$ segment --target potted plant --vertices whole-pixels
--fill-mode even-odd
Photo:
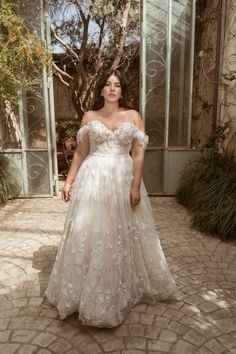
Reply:
[[[62,148],[68,167],[70,167],[74,152],[76,148],[76,135],[78,130],[80,126],[80,123],[78,119],[67,119],[59,122],[59,127],[61,128],[61,132]]]

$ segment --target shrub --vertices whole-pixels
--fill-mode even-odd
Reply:
[[[13,198],[19,195],[21,191],[22,185],[22,179],[20,170],[19,170],[15,164],[12,159],[10,159],[3,155],[0,155],[0,204],[2,205],[6,204],[7,200],[11,198]]]
[[[212,234],[217,234],[223,239],[236,238],[236,164],[234,156],[230,153],[225,151],[221,154],[216,146],[216,141],[212,141],[211,149],[203,151],[201,155],[192,159],[184,168],[176,194],[176,200],[187,208],[192,215],[192,222],[194,227],[202,231]],[[215,138],[219,141],[219,136]]]

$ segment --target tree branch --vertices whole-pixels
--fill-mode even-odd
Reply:
[[[54,37],[71,55],[77,60],[79,60],[79,58],[76,52],[68,45],[57,35],[53,27],[51,25],[51,30]]]
[[[58,72],[56,72],[55,75],[58,76],[62,83],[64,84],[68,87],[70,87],[70,84],[63,79],[62,75]]]
[[[125,8],[123,14],[123,22],[121,26],[119,38],[118,43],[118,50],[115,58],[112,65],[112,69],[114,69],[118,67],[122,56],[122,53],[124,45],[125,36],[128,19],[129,9],[130,11],[131,0],[128,0],[126,3]]]
[[[79,11],[82,21],[85,22],[86,20],[86,18],[80,4],[78,0],[71,0],[72,3],[76,6]]]
[[[99,50],[101,48],[104,35],[104,30],[106,18],[106,16],[104,16],[102,20],[101,26],[99,23],[100,30],[99,37],[99,42],[98,46]]]
[[[53,62],[52,61],[52,65],[56,71],[57,72],[66,77],[69,79],[74,81],[74,78],[66,72],[62,70]]]
[[[87,88],[86,95],[85,93],[84,100],[85,104],[86,104],[91,94],[92,88],[95,88],[97,82],[97,78],[100,76],[102,69],[103,65],[104,64],[100,62],[97,67],[97,68],[96,72],[91,79],[90,84]]]
[[[85,51],[87,46],[88,40],[88,34],[90,18],[90,14],[85,21],[83,21],[84,28],[83,30],[83,34],[81,43],[80,52],[80,57],[83,58],[84,56]]]

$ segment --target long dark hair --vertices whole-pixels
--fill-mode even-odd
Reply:
[[[95,99],[94,103],[90,109],[95,110],[101,109],[104,105],[104,98],[105,97],[101,96],[101,92],[106,84],[107,81],[110,76],[113,75],[119,79],[121,87],[121,96],[118,103],[119,103],[119,107],[122,107],[126,109],[130,108],[128,103],[129,101],[127,86],[127,83],[125,78],[123,74],[117,69],[110,69],[106,71],[105,71],[102,76],[98,84],[95,95]]]

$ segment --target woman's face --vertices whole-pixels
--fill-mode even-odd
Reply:
[[[117,102],[119,99],[121,95],[121,87],[119,79],[114,75],[111,75],[108,79],[103,89],[102,88],[102,93],[104,97],[105,100],[109,102]]]

